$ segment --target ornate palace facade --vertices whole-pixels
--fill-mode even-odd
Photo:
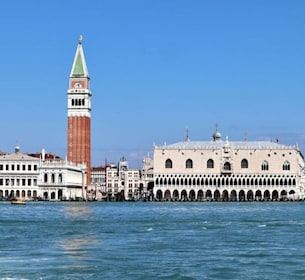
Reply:
[[[284,145],[277,142],[265,141],[236,141],[222,140],[220,133],[216,130],[211,141],[190,141],[188,136],[184,142],[154,147],[154,187],[153,192],[155,200],[170,200],[174,201],[189,200],[237,201],[269,200],[273,201],[291,199],[304,199],[304,158],[298,147]]]

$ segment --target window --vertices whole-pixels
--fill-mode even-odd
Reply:
[[[264,161],[261,166],[261,170],[265,171],[269,170],[269,166],[267,161]]]
[[[290,162],[289,161],[285,161],[282,168],[284,168],[282,169],[287,171],[290,170]]]
[[[186,161],[186,165],[185,163],[186,168],[193,168],[193,161],[191,159],[187,159]]]
[[[3,170],[3,164],[0,165],[0,170]]]
[[[28,171],[31,171],[31,165],[28,165]]]
[[[225,171],[226,170],[231,170],[231,164],[229,162],[225,162],[223,167]]]
[[[207,168],[214,168],[214,161],[211,159],[210,158],[207,162]]]
[[[172,160],[171,159],[167,159],[165,163],[165,168],[172,168]]]
[[[248,163],[247,159],[243,159],[241,162],[241,168],[248,168]]]
[[[37,171],[37,165],[34,165],[34,170]]]

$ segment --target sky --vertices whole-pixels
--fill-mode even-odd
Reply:
[[[84,51],[91,81],[92,101],[91,127],[92,166],[104,165],[105,161],[117,163],[123,155],[128,161],[130,167],[140,167],[144,156],[153,155],[153,145],[169,144],[185,140],[187,128],[192,141],[210,141],[216,125],[224,138],[228,136],[229,141],[250,140],[279,140],[282,144],[297,145],[305,153],[305,123],[304,119],[305,85],[305,0],[209,0],[115,0],[67,1],[11,0],[1,2],[0,17],[0,89],[1,95],[0,124],[0,151],[13,152],[16,145],[20,146],[22,152],[35,153],[42,149],[65,158],[67,142],[67,94],[69,77],[79,37],[82,33]]]

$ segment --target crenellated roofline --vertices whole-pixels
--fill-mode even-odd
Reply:
[[[299,150],[296,145],[291,146],[282,144],[276,142],[268,141],[231,141],[229,142],[221,140],[216,141],[189,141],[179,142],[167,145],[168,144],[160,145],[161,146],[154,145],[154,149],[165,149],[169,150],[176,149],[186,149],[184,150],[193,149],[221,149],[225,146],[226,142],[231,148],[236,149],[255,149],[259,150],[270,149],[281,149],[285,150],[290,149],[294,149]]]

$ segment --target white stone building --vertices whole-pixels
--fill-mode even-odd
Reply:
[[[268,200],[304,199],[304,158],[298,146],[289,146],[269,141],[237,141],[221,140],[221,134],[216,130],[211,141],[190,141],[188,136],[185,141],[173,144],[154,147],[154,186],[153,193],[156,200],[190,200],[239,201]]]
[[[92,167],[91,170],[91,183],[87,188],[87,199],[90,200],[96,200],[100,201],[102,200],[106,200],[107,195],[106,188],[106,166],[100,166],[96,167]]]
[[[0,197],[7,199],[18,197],[27,198],[38,198],[40,194],[38,183],[39,179],[39,173],[40,159],[26,155],[19,152],[19,147],[16,146],[15,153],[9,154],[2,154],[0,157]]]
[[[77,164],[66,161],[68,160],[56,159],[45,159],[43,155],[39,167],[39,178],[38,182],[39,190],[40,197],[44,200],[82,200],[87,199],[87,193],[85,189],[86,183],[86,165]]]
[[[106,199],[109,200],[138,200],[140,196],[139,183],[140,185],[140,170],[136,169],[129,169],[127,160],[123,157],[119,161],[118,165],[111,164],[106,167],[106,194],[107,192]]]
[[[54,156],[47,158],[44,151],[40,154],[31,155],[20,153],[19,147],[16,147],[15,152],[11,154],[2,154],[0,157],[0,197],[5,199],[22,198],[28,200],[79,200],[86,199],[84,188],[86,184],[86,169],[85,165],[79,165],[73,164]]]
[[[148,156],[143,159],[142,164],[141,176],[140,185],[140,190],[139,188],[140,195],[140,199],[147,200],[151,197],[153,193],[154,179],[153,159],[150,158],[149,153]]]

